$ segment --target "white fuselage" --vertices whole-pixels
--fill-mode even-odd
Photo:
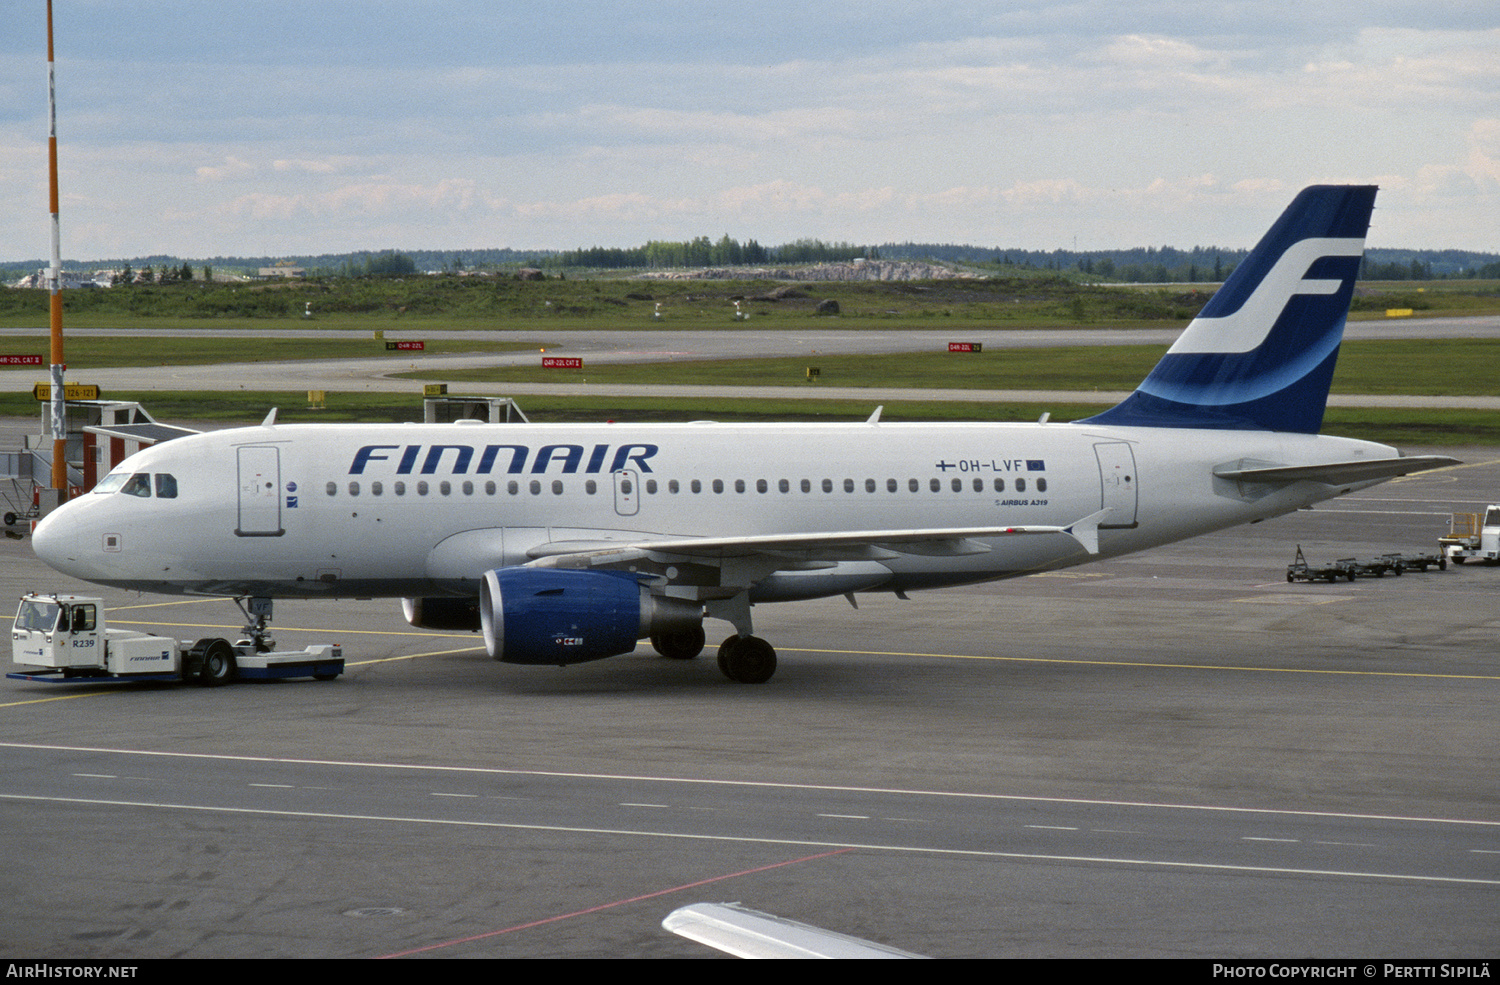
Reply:
[[[825,532],[1071,524],[1104,508],[1095,556],[1067,538],[995,539],[969,549],[914,545],[777,573],[755,585],[754,602],[866,591],[901,591],[1015,576],[1127,553],[1286,512],[1375,482],[1332,485],[1310,481],[1258,487],[1214,476],[1214,471],[1260,464],[1307,465],[1396,455],[1386,445],[1308,434],[1061,424],[488,425],[475,422],[446,425],[276,425],[206,433],[143,450],[115,471],[172,478],[165,496],[123,491],[85,495],[50,515],[36,530],[35,550],[57,569],[92,582],[148,591],[282,597],[473,595],[484,572],[553,554],[649,539],[775,535]]]

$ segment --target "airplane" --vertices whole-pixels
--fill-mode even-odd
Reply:
[[[273,409],[260,426],[179,437],[129,456],[92,490],[50,513],[33,532],[34,553],[58,571],[99,584],[150,592],[234,596],[259,613],[245,629],[260,644],[271,598],[400,597],[407,621],[420,628],[479,631],[490,658],[518,664],[564,665],[632,652],[643,638],[667,658],[692,659],[705,648],[705,618],[728,621],[733,631],[718,648],[719,669],[733,681],[763,684],[776,671],[776,650],[753,632],[752,608],[763,603],[941,588],[1058,570],[1280,515],[1393,478],[1458,462],[1445,456],[1403,456],[1393,446],[1318,434],[1374,202],[1374,186],[1312,186],[1301,192],[1132,394],[1110,410],[1070,423],[885,424],[878,409],[865,422],[797,424],[278,424]]]

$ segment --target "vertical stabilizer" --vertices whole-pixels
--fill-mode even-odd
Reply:
[[[1376,192],[1375,186],[1314,186],[1303,190],[1192,322],[1136,391],[1119,405],[1084,421],[1108,425],[1262,430],[1316,433],[1321,427],[1327,396],[1358,272]]]

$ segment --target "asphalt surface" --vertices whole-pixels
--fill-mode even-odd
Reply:
[[[1467,464],[1390,483],[1313,510],[1126,558],[1023,580],[895,598],[879,596],[758,607],[756,631],[778,647],[782,667],[765,686],[731,684],[707,657],[684,663],[638,653],[563,669],[493,664],[475,636],[413,630],[392,600],[276,604],[281,646],[341,641],[351,664],[341,680],[204,688],[185,686],[64,687],[0,681],[0,941],[13,957],[710,957],[716,953],[659,929],[665,914],[692,901],[730,901],[937,957],[1484,958],[1500,953],[1500,728],[1500,568],[1470,566],[1332,584],[1286,584],[1283,572],[1299,543],[1311,561],[1434,549],[1450,513],[1500,499],[1500,451],[1443,449]],[[112,624],[186,637],[233,634],[240,620],[231,603],[104,592]],[[0,587],[101,593],[48,571],[24,539],[0,540]]]

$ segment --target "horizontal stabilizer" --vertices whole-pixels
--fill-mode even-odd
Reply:
[[[1370,460],[1359,460],[1313,465],[1217,469],[1214,473],[1217,477],[1235,481],[1267,483],[1287,483],[1299,481],[1313,481],[1332,485],[1383,480],[1414,473],[1461,464],[1459,460],[1443,456],[1410,456],[1404,457]]]
[[[663,928],[681,936],[742,958],[780,959],[866,959],[919,958],[923,956],[747,908],[735,903],[702,903],[681,907],[663,919]]]
[[[1099,553],[1098,534],[1098,528],[1104,517],[1112,512],[1112,508],[1106,507],[1064,528],[1064,532],[1068,533],[1076,539],[1091,556]]]

